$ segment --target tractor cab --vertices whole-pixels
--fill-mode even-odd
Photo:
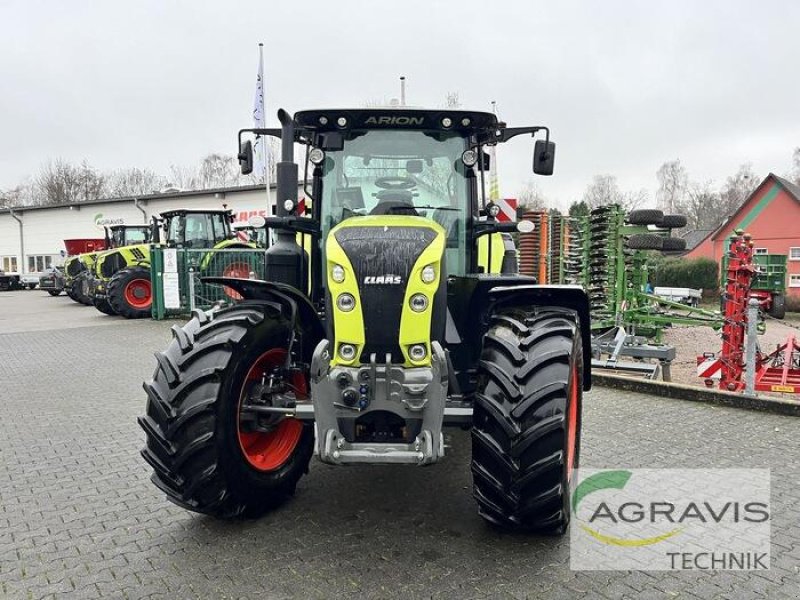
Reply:
[[[198,209],[183,209],[163,212],[158,220],[165,244],[169,247],[192,249],[207,249],[212,248],[225,241],[236,238],[231,226],[234,218],[232,210]]]
[[[555,149],[546,126],[508,128],[491,113],[473,111],[394,109],[318,110],[298,112],[292,117],[282,112],[283,129],[243,130],[240,134],[240,163],[245,174],[252,171],[252,142],[243,140],[242,135],[247,132],[284,138],[290,134],[292,145],[296,142],[305,146],[305,193],[312,201],[312,211],[302,217],[296,214],[297,194],[291,190],[278,189],[277,217],[266,218],[267,227],[310,235],[316,240],[305,253],[278,243],[267,254],[267,272],[271,271],[271,262],[282,267],[295,261],[300,277],[286,282],[302,289],[308,277],[314,302],[323,302],[326,285],[323,267],[328,259],[325,241],[333,229],[349,219],[409,217],[441,227],[445,236],[445,268],[449,275],[503,272],[503,255],[509,251],[500,234],[517,232],[517,223],[502,223],[495,220],[500,208],[487,200],[485,190],[490,162],[488,148],[522,134],[534,135],[543,131],[546,138],[535,141],[533,171],[542,175],[552,175]],[[273,277],[283,281],[288,275],[288,268]],[[298,168],[285,160],[283,169]],[[296,172],[285,180],[297,180]]]
[[[150,242],[152,237],[152,229],[150,225],[113,225],[105,227],[105,248],[110,249],[139,244],[146,244]]]

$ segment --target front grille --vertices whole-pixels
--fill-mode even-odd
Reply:
[[[367,362],[373,352],[381,362],[388,352],[393,362],[401,362],[403,358],[399,346],[398,338],[406,287],[411,270],[421,254],[435,239],[436,233],[432,228],[408,226],[390,227],[346,227],[336,232],[335,238],[352,264],[358,284],[365,331],[365,346],[361,356],[361,362]],[[388,278],[391,282],[395,277],[400,277],[400,283],[384,283]]]

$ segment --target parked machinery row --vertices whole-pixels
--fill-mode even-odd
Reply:
[[[65,240],[69,257],[64,263],[63,278],[54,276],[44,289],[55,296],[63,289],[71,299],[79,303],[92,305],[105,314],[112,315],[118,314],[127,318],[150,317],[153,297],[151,278],[151,246],[155,244],[163,247],[197,250],[213,250],[252,249],[258,247],[258,243],[244,240],[248,232],[235,232],[232,228],[233,216],[231,210],[199,209],[183,209],[165,212],[153,217],[150,225],[119,225],[106,228],[105,240]],[[220,261],[213,262],[221,271],[208,274],[216,275],[246,277],[251,270],[250,264],[243,264],[238,257],[231,255]],[[200,254],[199,268],[211,264],[209,252]]]

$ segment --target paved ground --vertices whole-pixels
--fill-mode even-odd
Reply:
[[[586,398],[583,462],[585,466],[682,467],[771,467],[773,475],[773,561],[771,571],[743,573],[705,572],[570,572],[567,539],[503,535],[482,524],[471,499],[466,433],[453,435],[448,460],[431,468],[335,468],[313,463],[310,475],[302,480],[295,501],[259,521],[222,523],[183,511],[165,501],[149,480],[148,466],[137,455],[144,436],[134,421],[145,406],[141,383],[154,369],[153,351],[167,344],[169,323],[109,319],[91,308],[78,308],[66,297],[52,298],[40,292],[0,292],[0,386],[0,598],[37,598],[60,594],[77,598],[226,598],[237,597],[294,598],[370,597],[447,598],[795,598],[800,597],[800,513],[798,503],[800,420],[597,389]]]

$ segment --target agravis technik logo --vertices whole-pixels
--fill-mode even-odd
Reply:
[[[711,470],[631,469],[593,470],[581,469],[571,499],[573,526],[571,530],[571,568],[584,570],[601,569],[717,569],[736,570],[768,568],[770,527],[769,470]]]

